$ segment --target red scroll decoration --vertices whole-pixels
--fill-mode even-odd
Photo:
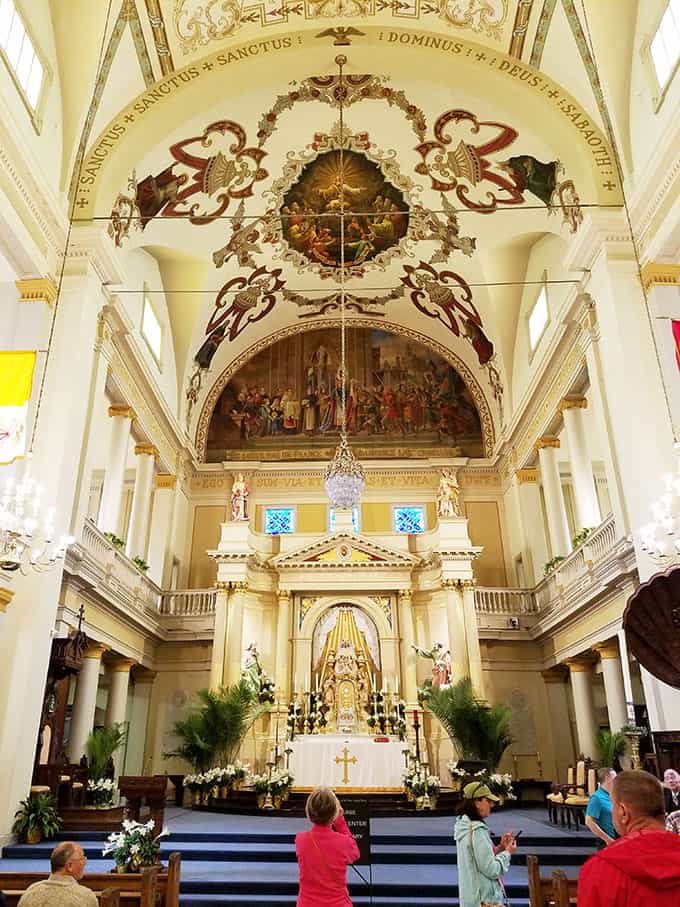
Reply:
[[[194,171],[192,180],[166,205],[163,214],[167,216],[185,216],[188,212],[190,222],[199,225],[209,223],[226,211],[232,199],[240,199],[252,196],[254,183],[266,179],[269,173],[259,166],[266,154],[264,150],[246,146],[246,132],[238,123],[224,119],[207,126],[202,135],[183,140],[172,145],[170,151],[175,160]],[[234,136],[235,140],[228,149],[231,158],[220,151],[210,157],[203,157],[188,150],[193,143],[199,143],[200,147],[209,149],[214,143],[212,136],[229,134]],[[211,211],[198,213],[203,204],[198,200],[187,206],[187,201],[197,195],[216,196],[217,207]]]
[[[224,331],[228,330],[229,341],[233,341],[248,325],[260,320],[268,314],[276,303],[276,293],[284,287],[285,281],[279,279],[283,269],[279,268],[272,271],[263,266],[251,273],[249,277],[239,276],[228,281],[221,289],[216,299],[215,309],[206,328],[206,336],[222,325]]]
[[[519,135],[513,127],[491,121],[479,121],[473,113],[455,108],[446,112],[439,117],[434,126],[435,139],[420,144],[415,148],[424,160],[416,166],[416,172],[429,177],[433,189],[445,192],[454,191],[457,197],[467,208],[484,213],[491,213],[504,204],[521,204],[524,200],[522,189],[515,174],[503,166],[503,162],[489,160],[491,155],[511,145]],[[448,130],[448,126],[461,126],[458,144],[453,148],[454,139]],[[481,134],[488,137],[479,144],[473,144],[463,139],[463,132],[467,132],[466,139]]]

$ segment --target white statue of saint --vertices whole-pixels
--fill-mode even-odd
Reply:
[[[451,470],[443,470],[441,474],[436,498],[437,504],[437,513],[439,518],[451,518],[460,516],[460,488],[458,482],[456,473]]]
[[[248,500],[250,492],[249,487],[244,478],[243,474],[239,473],[237,478],[232,485],[231,500],[231,507],[232,521],[244,521],[248,520]]]

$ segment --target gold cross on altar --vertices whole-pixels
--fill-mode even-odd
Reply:
[[[356,756],[349,757],[349,751],[347,746],[345,746],[342,751],[344,755],[343,758],[336,756],[335,761],[336,764],[343,764],[343,775],[342,784],[349,784],[348,765],[352,764],[356,765],[358,761]]]

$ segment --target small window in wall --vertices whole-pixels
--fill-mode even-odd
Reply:
[[[549,319],[546,288],[544,284],[541,288],[528,320],[530,345],[530,349],[532,353],[535,349],[544,332]]]
[[[149,294],[144,292],[141,332],[144,338],[159,366],[161,361],[162,335],[162,330],[161,325],[150,299]]]
[[[650,53],[655,73],[660,89],[664,90],[672,77],[680,56],[680,0],[669,0],[665,10],[650,45]]]
[[[425,531],[425,508],[422,506],[398,506],[393,509],[394,531],[412,534],[415,533],[420,533]]]
[[[354,533],[359,533],[359,507],[355,505],[352,509],[352,528]],[[336,524],[335,515],[335,508],[330,506],[328,511],[329,519],[329,531],[334,533]]]
[[[295,531],[295,509],[291,507],[270,507],[265,508],[264,519],[264,533],[274,535],[292,533]]]
[[[32,115],[36,113],[40,102],[45,76],[45,69],[39,57],[33,42],[26,29],[23,17],[17,8],[14,0],[0,0],[0,48],[4,60],[11,72],[23,98]]]

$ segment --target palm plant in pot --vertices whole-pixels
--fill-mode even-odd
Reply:
[[[476,698],[470,678],[463,678],[451,686],[439,688],[432,687],[427,690],[424,697],[424,705],[441,723],[454,746],[462,756],[456,766],[472,774],[481,770],[495,772],[507,747],[513,742],[510,733],[511,710],[505,705],[489,706]]]
[[[626,736],[622,733],[601,729],[598,734],[597,739],[599,763],[604,767],[611,767],[618,771],[622,768],[620,760],[626,754],[627,742]]]
[[[16,813],[12,831],[20,840],[30,844],[37,844],[43,839],[48,840],[56,835],[62,825],[62,820],[56,810],[56,800],[51,794],[41,793],[33,797],[29,797],[20,802],[19,807]]]
[[[110,726],[97,728],[88,736],[85,746],[88,759],[88,798],[93,805],[104,808],[108,807],[112,804],[115,786],[108,776],[112,758],[124,743],[126,738],[126,732],[122,724],[114,724]]]

